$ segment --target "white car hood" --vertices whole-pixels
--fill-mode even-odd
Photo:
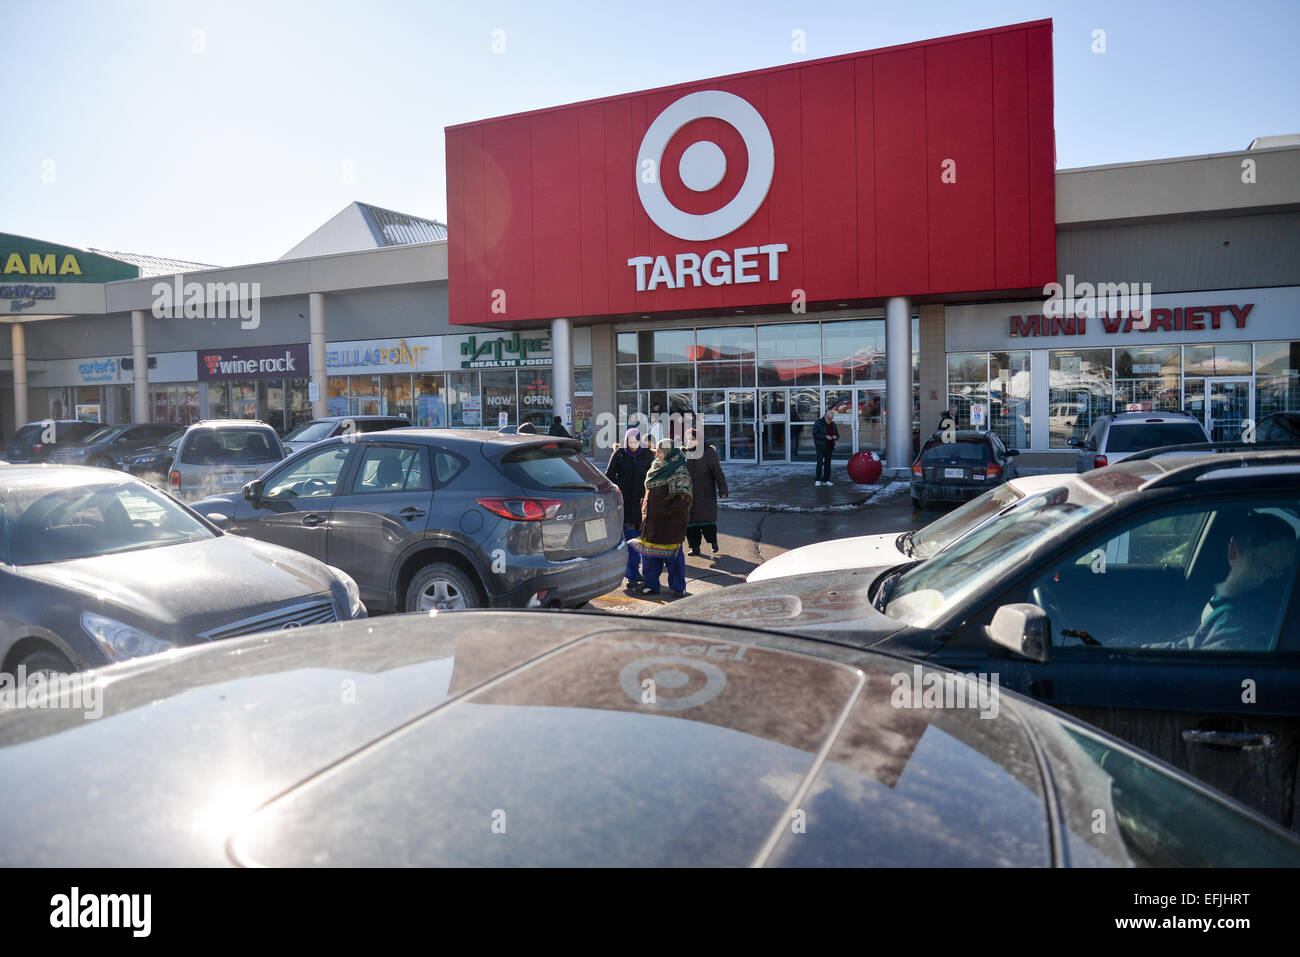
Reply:
[[[747,577],[747,581],[754,582],[818,572],[877,566],[886,566],[914,560],[896,546],[901,532],[845,538],[808,545],[788,551],[760,565]]]

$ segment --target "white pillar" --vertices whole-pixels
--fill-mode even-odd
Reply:
[[[28,422],[28,393],[25,336],[25,330],[22,324],[15,322],[11,326],[12,358],[12,373],[14,396],[15,433],[18,427]]]
[[[911,313],[910,300],[906,297],[896,297],[888,299],[886,311],[887,413],[886,464],[890,469],[906,469],[910,467],[912,456],[912,414],[913,396],[912,373]]]
[[[316,384],[318,391],[318,398],[312,405],[312,414],[314,418],[321,418],[328,414],[326,363],[326,339],[324,295],[320,293],[309,293],[310,354],[310,381]]]
[[[553,414],[560,417],[566,429],[572,432],[573,369],[572,320],[568,318],[552,319],[551,328],[551,342],[553,378]]]
[[[132,421],[138,423],[151,422],[148,384],[148,356],[146,326],[146,312],[142,310],[132,310],[131,315],[132,349],[133,357],[133,386]]]

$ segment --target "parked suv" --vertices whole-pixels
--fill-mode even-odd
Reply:
[[[28,423],[21,426],[5,445],[5,460],[11,463],[34,463],[48,461],[56,446],[74,443],[103,428],[102,424],[77,420],[49,420]],[[51,423],[55,429],[52,442],[45,441],[47,431]]]
[[[168,486],[171,493],[180,500],[190,502],[223,490],[237,489],[266,471],[267,467],[285,457],[285,451],[275,430],[259,420],[207,420],[189,427],[181,439],[170,471]]]
[[[1155,412],[1111,412],[1098,417],[1083,440],[1072,438],[1067,443],[1078,450],[1076,457],[1076,471],[1080,473],[1120,462],[1130,454],[1157,447],[1209,442],[1210,437],[1199,419],[1190,413],[1179,411],[1159,411]]]
[[[344,570],[357,580],[368,608],[390,611],[447,610],[480,607],[573,607],[618,587],[626,564],[621,497],[616,487],[582,458],[578,440],[466,430],[405,429],[334,437],[299,452],[238,492],[212,496],[195,503],[194,508],[222,527],[241,534],[298,549]]]
[[[62,464],[75,464],[114,469],[122,469],[124,457],[155,444],[178,429],[175,424],[160,423],[156,424],[129,424],[105,426],[93,432],[80,441],[56,447],[49,456],[49,461]]]
[[[926,560],[740,584],[666,605],[658,615],[787,631],[889,652],[966,672],[997,674],[1002,686],[1028,694],[1143,748],[1298,831],[1296,792],[1300,710],[1300,451],[1274,450],[1155,456],[1059,477],[1059,486],[1000,514]]]
[[[297,427],[284,437],[283,443],[289,454],[297,452],[317,442],[348,433],[365,433],[400,428],[408,428],[413,425],[407,418],[395,416],[358,415],[354,416],[331,416],[312,420]]]
[[[965,502],[977,497],[993,486],[1016,477],[1014,458],[1020,450],[1007,448],[996,433],[960,429],[952,435],[952,441],[945,441],[942,431],[937,431],[926,441],[911,468],[911,493],[913,507],[918,510],[926,509],[927,503],[936,501]]]

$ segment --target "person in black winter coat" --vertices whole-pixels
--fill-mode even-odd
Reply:
[[[655,458],[653,452],[642,444],[640,430],[630,427],[626,432],[623,444],[615,448],[605,472],[606,477],[618,487],[622,494],[624,510],[624,539],[629,540],[639,537],[642,523],[642,503],[645,493],[645,478]],[[626,576],[629,588],[642,583],[641,555],[629,547],[626,570]]]
[[[573,437],[563,424],[561,417],[554,415],[552,424],[549,431],[549,435],[569,438]]]
[[[828,408],[823,417],[813,425],[813,439],[817,456],[817,467],[815,485],[831,485],[831,457],[839,437],[838,429],[833,419],[833,411]]]

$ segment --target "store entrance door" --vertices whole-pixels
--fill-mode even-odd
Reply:
[[[756,394],[754,390],[729,390],[727,394],[727,457],[729,461],[740,462],[756,462]]]
[[[1209,400],[1206,404],[1207,416],[1205,424],[1212,441],[1241,441],[1243,436],[1243,421],[1254,418],[1252,380],[1248,378],[1226,379],[1207,379]]]
[[[855,389],[855,403],[857,424],[854,451],[870,450],[883,454],[886,442],[886,386],[883,380],[859,384]]]
[[[760,457],[763,462],[788,462],[787,402],[789,397],[786,389],[772,389],[760,391],[760,410],[761,422]]]

